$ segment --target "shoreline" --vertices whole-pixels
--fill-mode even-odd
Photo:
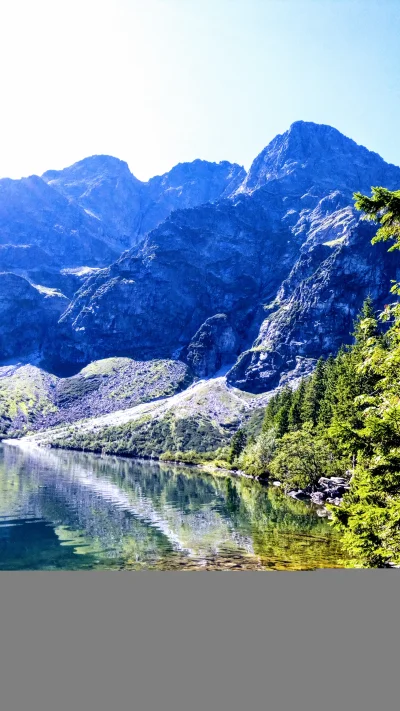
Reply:
[[[70,447],[59,447],[51,445],[41,445],[23,438],[0,439],[0,443],[29,450],[51,449],[72,452],[88,453],[100,457],[111,457],[139,462],[154,463],[160,466],[164,464],[176,467],[191,468],[213,475],[238,477],[260,482],[262,486],[280,488],[285,496],[308,503],[316,507],[320,516],[330,518],[331,514],[324,504],[328,503],[340,506],[343,495],[349,488],[347,479],[340,477],[333,477],[329,479],[321,476],[318,489],[312,491],[307,488],[297,490],[285,491],[282,482],[248,474],[245,471],[214,466],[210,463],[183,462],[179,460],[131,456],[127,454],[121,454],[92,451]]]
[[[127,454],[120,454],[109,452],[94,451],[81,449],[70,447],[59,447],[51,445],[41,445],[31,441],[24,441],[24,438],[15,438],[7,439],[0,439],[0,445],[4,444],[29,450],[44,450],[49,449],[70,452],[78,452],[85,453],[102,457],[115,457],[132,461],[143,462],[149,463],[150,462],[160,465],[164,464],[176,466],[195,468],[211,473],[220,473],[224,475],[237,476],[257,481],[268,485],[268,479],[264,479],[258,476],[248,474],[241,470],[233,470],[220,467],[216,467],[206,463],[187,462],[169,459],[162,459],[159,457],[139,457]]]

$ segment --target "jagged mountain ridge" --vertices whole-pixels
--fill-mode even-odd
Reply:
[[[400,185],[400,170],[330,127],[298,121],[283,134],[276,137],[254,161],[247,176],[239,167],[228,163],[208,164],[202,160],[176,167],[169,173],[140,186],[133,176],[127,194],[119,176],[131,176],[125,163],[105,157],[108,168],[104,173],[104,157],[94,157],[63,171],[48,171],[43,177],[48,187],[98,225],[108,222],[111,239],[125,244],[147,230],[142,240],[107,267],[70,275],[71,290],[80,285],[43,349],[48,368],[71,367],[77,370],[92,360],[112,356],[129,356],[137,359],[186,358],[200,377],[213,375],[219,366],[238,360],[227,375],[229,383],[254,392],[264,392],[276,386],[290,372],[296,376],[312,365],[312,359],[335,350],[349,338],[352,319],[369,291],[379,307],[388,297],[390,282],[400,267],[399,256],[370,245],[371,231],[352,207],[353,191],[369,192],[371,185],[380,184],[393,189]],[[150,209],[144,210],[144,195],[151,195]],[[157,219],[162,221],[152,230],[149,226]],[[135,222],[139,202],[141,219]],[[188,206],[194,200],[202,203]]]
[[[87,158],[61,171],[48,170],[41,178],[34,175],[20,180],[0,179],[0,270],[13,272],[35,283],[62,290],[70,298],[83,282],[78,273],[84,268],[105,267],[117,259],[122,252],[139,243],[147,232],[155,227],[178,207],[189,207],[214,200],[235,189],[242,181],[246,173],[242,167],[227,162],[215,163],[197,160],[192,163],[179,164],[162,176],[157,176],[145,183],[134,177],[126,163],[116,158],[101,155]],[[65,272],[65,268],[77,270],[75,274]]]
[[[167,218],[172,211],[179,208],[191,207],[216,200],[233,191],[240,185],[247,173],[241,166],[224,161],[219,163],[197,160],[190,163],[180,163],[161,176],[156,176],[145,182],[138,180],[130,171],[127,163],[116,158],[103,155],[97,155],[85,159],[63,170],[45,172],[42,177],[45,182],[66,198],[80,206],[87,213],[102,223],[108,235],[114,239],[118,246],[120,252],[137,245],[142,237]]]
[[[296,122],[286,133],[274,139],[255,160],[242,185],[229,196],[215,203],[173,212],[168,219],[148,234],[142,248],[129,251],[110,267],[89,279],[75,297],[61,320],[62,334],[58,354],[62,361],[84,363],[93,358],[115,355],[132,355],[137,358],[170,357],[191,352],[190,344],[209,319],[225,314],[230,323],[231,360],[240,359],[227,378],[232,384],[258,392],[277,386],[282,372],[302,367],[302,361],[334,349],[349,338],[352,320],[364,297],[372,289],[379,305],[387,297],[390,281],[399,265],[398,257],[371,247],[369,234],[351,204],[354,190],[369,191],[371,184],[381,183],[392,189],[400,183],[400,168],[391,165],[330,127]],[[319,298],[327,304],[329,284],[332,292],[340,288],[343,301],[349,301],[340,318],[327,308],[317,341],[314,333],[289,331],[293,321],[300,324],[314,317],[311,306]],[[214,329],[209,345],[213,363],[227,362],[227,354],[217,351],[225,347]],[[379,254],[379,278],[373,267],[357,282],[358,264],[374,265]],[[323,270],[325,291],[313,289],[311,298],[307,291]],[[198,374],[211,373],[203,358]],[[352,284],[351,298],[346,297],[346,279]],[[324,340],[325,329],[331,336]]]
[[[150,233],[141,249],[128,252],[109,268],[87,280],[60,321],[62,332],[60,355],[62,361],[82,363],[92,359],[96,353],[125,355],[130,351],[136,358],[171,357],[185,347],[204,321],[217,313],[230,313],[234,315],[239,354],[241,344],[247,341],[249,332],[254,331],[254,305],[263,284],[270,299],[287,273],[300,245],[298,240],[288,241],[289,233],[283,227],[283,234],[269,217],[266,209],[255,200],[246,199],[244,204],[234,205],[228,200],[188,210],[176,211],[161,225]],[[267,239],[274,240],[272,249],[265,248]]]

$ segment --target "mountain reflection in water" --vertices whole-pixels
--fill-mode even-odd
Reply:
[[[214,476],[195,468],[186,468],[114,457],[47,449],[26,449],[4,444],[0,449],[0,570],[51,569],[160,569],[164,570],[291,569],[310,569],[324,567],[343,567],[342,554],[337,536],[325,519],[319,517],[313,506],[284,497],[281,492],[240,477]]]

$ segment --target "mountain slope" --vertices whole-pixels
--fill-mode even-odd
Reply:
[[[109,268],[92,277],[76,295],[62,319],[62,339],[52,357],[54,361],[80,363],[111,355],[128,355],[138,358],[172,357],[180,351],[193,364],[193,345],[210,328],[206,321],[220,316],[229,320],[231,349],[225,354],[223,342],[215,330],[208,347],[214,351],[207,367],[199,364],[199,374],[212,375],[223,362],[238,360],[228,377],[232,384],[258,392],[275,386],[283,373],[304,366],[295,358],[315,359],[318,349],[324,354],[349,339],[352,319],[372,285],[377,304],[387,297],[386,279],[393,278],[399,263],[379,252],[382,263],[377,271],[374,264],[378,253],[369,247],[370,234],[351,205],[354,190],[368,190],[371,184],[382,183],[390,188],[400,184],[400,169],[385,163],[382,159],[330,127],[297,122],[283,135],[276,137],[256,159],[241,186],[225,199],[187,210],[174,211],[168,219],[148,234],[143,247],[129,251]],[[329,298],[334,305],[336,293],[348,307],[328,309]],[[322,319],[317,329],[315,325],[318,312]]]
[[[185,347],[205,320],[217,314],[229,313],[236,340],[235,345],[238,354],[251,333],[258,332],[254,324],[260,297],[272,298],[283,279],[288,273],[301,243],[280,223],[276,221],[270,204],[245,197],[236,205],[227,200],[188,210],[176,211],[161,225],[150,233],[141,249],[128,252],[109,268],[89,279],[78,293],[61,320],[63,331],[60,346],[52,355],[64,362],[88,362],[93,358],[111,355],[130,355],[136,358],[171,357]]]
[[[141,404],[127,409],[115,411],[105,415],[84,419],[69,425],[64,424],[24,437],[21,441],[22,445],[53,446],[146,457],[156,457],[167,451],[185,451],[196,450],[201,452],[214,451],[219,447],[228,444],[233,433],[242,424],[248,421],[256,409],[264,407],[270,395],[254,396],[227,386],[224,377],[219,377],[209,381],[199,381],[184,391],[160,400]]]
[[[17,246],[28,245],[37,247],[45,253],[45,263],[65,266],[106,264],[119,253],[109,243],[102,227],[96,219],[86,213],[78,206],[70,202],[37,176],[31,176],[20,180],[0,179],[0,244]]]
[[[342,344],[350,343],[352,339],[353,322],[365,298],[370,295],[378,311],[394,299],[390,293],[391,281],[398,279],[400,272],[400,255],[387,252],[386,245],[371,245],[374,228],[364,223],[358,223],[341,238],[304,250],[289,277],[283,284],[271,312],[261,325],[260,332],[251,349],[241,354],[237,362],[227,375],[228,382],[252,392],[263,392],[277,386],[283,373],[300,368],[307,360],[336,354]],[[308,361],[308,369],[313,365]]]
[[[37,359],[41,352],[46,349],[46,342],[57,340],[56,335],[58,327],[58,321],[69,302],[65,296],[56,290],[32,285],[25,278],[9,273],[0,273],[0,362],[7,362],[11,359],[30,358]]]
[[[390,280],[398,278],[399,256],[369,245],[372,231],[352,208],[353,191],[369,192],[372,184],[396,189],[400,184],[400,169],[328,126],[299,121],[277,137],[256,157],[247,176],[237,164],[196,161],[178,165],[166,174],[143,183],[134,178],[125,162],[106,156],[93,156],[61,171],[49,171],[42,177],[0,182],[0,268],[13,272],[15,280],[5,277],[2,292],[3,360],[39,349],[47,367],[56,373],[75,372],[96,358],[127,357],[142,360],[184,358],[200,377],[211,377],[222,367],[232,366],[227,377],[231,384],[256,393],[266,391],[289,378],[308,371],[318,356],[332,352],[349,339],[352,321],[368,292],[379,308],[389,297]],[[48,303],[39,298],[40,284],[55,286],[72,299],[59,298],[60,309],[52,310],[50,337],[24,337],[24,324],[34,319],[46,325]],[[30,305],[25,319],[20,313],[24,298]],[[117,252],[130,246],[120,257]]]

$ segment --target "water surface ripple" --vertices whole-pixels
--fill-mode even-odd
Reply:
[[[342,554],[336,534],[313,506],[287,498],[276,490],[246,479],[207,474],[200,470],[77,452],[36,448],[24,449],[6,444],[0,447],[0,570],[154,569],[171,570],[310,569],[324,567],[342,567]]]

